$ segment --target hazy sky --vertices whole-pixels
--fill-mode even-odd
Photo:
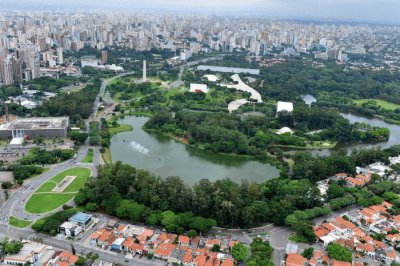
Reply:
[[[8,8],[12,7],[21,8],[95,8],[134,9],[175,10],[183,10],[193,12],[209,12],[219,14],[263,15],[276,18],[294,18],[317,19],[336,20],[359,21],[390,23],[400,23],[400,0],[0,0],[2,7]]]

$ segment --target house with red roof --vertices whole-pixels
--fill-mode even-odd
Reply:
[[[131,237],[127,237],[129,238],[126,238],[122,245],[124,251],[128,252],[130,247],[134,242],[132,238]]]
[[[169,259],[168,258],[175,248],[175,245],[171,243],[162,243],[155,249],[154,256],[154,257],[165,260]]]
[[[52,261],[52,265],[62,266],[66,266],[75,265],[79,258],[78,256],[72,254],[72,252],[68,251],[63,251],[57,255]]]
[[[186,253],[182,259],[182,264],[186,266],[190,266],[192,262],[193,258],[193,255],[191,250],[189,249]]]
[[[222,262],[220,266],[234,266],[234,261],[231,259],[228,258],[226,259]]]
[[[300,255],[296,253],[290,253],[287,255],[286,262],[285,266],[303,266],[307,265],[307,259]]]
[[[198,255],[193,259],[192,265],[195,266],[205,266],[207,260],[207,256],[204,254],[202,253]]]
[[[215,245],[219,245],[219,246],[221,245],[221,241],[218,239],[207,239],[206,244],[205,246],[210,249]]]
[[[129,251],[134,254],[145,255],[146,253],[146,251],[144,245],[139,243],[132,243],[129,247]]]
[[[352,266],[352,264],[348,262],[339,261],[335,260],[332,260],[331,264],[329,265],[334,266]]]
[[[210,257],[207,261],[205,265],[206,266],[220,266],[220,260],[216,257]]]
[[[184,246],[188,246],[190,242],[190,238],[189,237],[184,235],[180,235],[178,238],[178,244]]]

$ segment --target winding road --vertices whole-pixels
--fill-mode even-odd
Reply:
[[[79,166],[91,168],[93,178],[97,176],[97,167],[101,161],[99,147],[90,147],[87,139],[84,145],[80,148],[75,156],[71,159],[59,164],[51,166],[49,170],[37,176],[26,182],[28,184],[22,186],[19,190],[11,194],[8,199],[0,209],[0,224],[8,225],[10,216],[13,216],[19,219],[34,221],[63,208],[61,207],[48,213],[38,214],[32,214],[25,211],[25,205],[29,198],[42,184],[56,175],[70,168]],[[113,77],[102,82],[100,89],[93,106],[92,114],[86,122],[87,133],[89,130],[89,122],[97,119],[96,115],[100,104],[100,98],[104,95],[106,88],[110,81],[123,76],[132,74],[134,72],[128,72]],[[87,154],[89,147],[94,149],[93,159],[93,163],[80,163]]]

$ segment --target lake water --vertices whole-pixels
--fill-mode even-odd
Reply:
[[[262,182],[270,178],[274,178],[279,176],[279,170],[274,166],[251,159],[242,157],[217,154],[191,147],[161,135],[157,134],[150,134],[141,129],[148,119],[145,117],[138,117],[128,116],[118,122],[132,125],[135,129],[129,132],[125,132],[115,135],[111,140],[111,144],[110,149],[113,162],[119,161],[164,177],[173,176],[180,176],[187,184],[193,184],[204,178],[208,178],[213,181],[227,177],[237,182],[244,180],[251,182]]]
[[[340,150],[346,150],[348,154],[355,149],[368,148],[366,149],[379,148],[377,147],[386,148],[400,143],[400,126],[398,125],[388,123],[380,119],[372,118],[368,118],[352,114],[347,114],[341,113],[342,116],[347,119],[352,123],[361,122],[369,124],[373,126],[380,127],[388,128],[390,131],[390,136],[388,142],[369,143],[347,144],[341,144],[333,149],[319,150],[313,150],[311,154],[323,156],[329,155],[332,152]]]

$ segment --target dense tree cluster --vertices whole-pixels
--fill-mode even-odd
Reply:
[[[23,180],[42,173],[44,169],[42,167],[33,165],[14,165],[10,168],[13,170],[14,179],[19,180]]]
[[[88,137],[88,134],[83,132],[75,131],[70,131],[69,130],[68,135],[75,143],[75,144],[82,145],[84,144]]]
[[[40,106],[33,110],[32,115],[45,117],[48,116],[69,116],[72,123],[76,123],[82,119],[87,119],[92,112],[93,108],[93,104],[98,93],[101,83],[102,82],[98,79],[93,82],[93,83],[86,86],[82,90],[74,92],[67,93],[63,92],[54,97],[49,100],[44,102],[42,106]]]
[[[352,251],[347,248],[338,244],[336,244],[332,243],[334,244],[329,244],[327,248],[326,249],[328,253],[328,256],[336,260],[348,262],[352,262]]]
[[[292,172],[291,177],[295,179],[306,179],[314,181],[317,181],[325,179],[337,173],[347,173],[355,176],[355,167],[360,166],[362,167],[372,163],[379,161],[389,165],[389,157],[400,155],[400,145],[395,145],[385,150],[377,149],[362,149],[353,151],[349,157],[345,152],[332,153],[331,155],[323,157],[314,157],[308,152],[297,152],[293,157],[294,164],[292,168]]]
[[[55,236],[57,234],[59,226],[64,222],[68,220],[71,217],[78,212],[78,210],[74,208],[71,209],[63,210],[50,215],[44,218],[38,220],[32,225],[32,229],[37,232],[44,233]]]
[[[75,199],[76,203],[83,205],[93,202],[98,203],[108,214],[118,214],[136,221],[146,219],[148,223],[163,223],[162,215],[165,215],[165,211],[171,211],[175,214],[167,213],[171,216],[181,215],[190,216],[187,212],[193,212],[194,217],[198,216],[215,219],[220,226],[235,227],[248,227],[257,226],[267,222],[272,222],[276,224],[283,224],[286,217],[294,211],[312,208],[321,205],[319,192],[316,186],[307,180],[272,179],[263,184],[245,182],[238,184],[228,179],[219,180],[211,183],[208,179],[203,179],[192,187],[187,186],[179,177],[160,178],[145,171],[139,170],[127,165],[118,162],[113,165],[105,166],[100,168],[98,178],[91,180],[78,194]],[[145,212],[147,208],[151,210],[151,215]],[[196,230],[200,228],[191,227]]]
[[[22,248],[23,247],[23,243],[21,241],[13,240],[9,240],[8,238],[4,238],[0,244],[1,251],[5,254],[10,254],[10,255],[14,254],[18,254]]]
[[[268,242],[263,242],[262,238],[256,237],[258,238],[254,238],[252,243],[251,244],[251,256],[248,261],[247,266],[272,266],[274,265],[272,261],[273,253],[273,249]]]
[[[100,135],[100,127],[99,122],[95,121],[91,121],[89,125],[89,143],[91,146],[95,146],[99,145],[101,140]]]
[[[35,147],[30,150],[28,154],[19,159],[19,163],[22,165],[35,165],[53,164],[67,160],[73,157],[74,155],[74,150],[70,149],[59,149],[49,150],[41,149],[37,147]]]
[[[251,116],[243,118],[233,114],[221,113],[189,112],[185,110],[176,112],[174,119],[168,110],[157,111],[147,123],[145,127],[173,134],[180,137],[188,139],[190,144],[198,144],[209,150],[216,152],[246,154],[261,156],[266,156],[266,149],[275,146],[291,146],[304,147],[308,142],[325,140],[342,142],[377,141],[384,141],[388,139],[390,134],[389,129],[372,127],[364,124],[352,124],[338,113],[320,108],[296,108],[293,114],[282,112],[276,117]],[[276,129],[286,126],[295,129],[295,134],[276,134]],[[322,130],[312,134],[311,130]]]
[[[63,75],[56,79],[49,77],[45,76],[30,80],[27,84],[30,89],[38,90],[40,91],[55,92],[59,92],[60,88],[65,87],[70,85],[74,85],[87,81],[87,78],[80,78],[71,76]]]

